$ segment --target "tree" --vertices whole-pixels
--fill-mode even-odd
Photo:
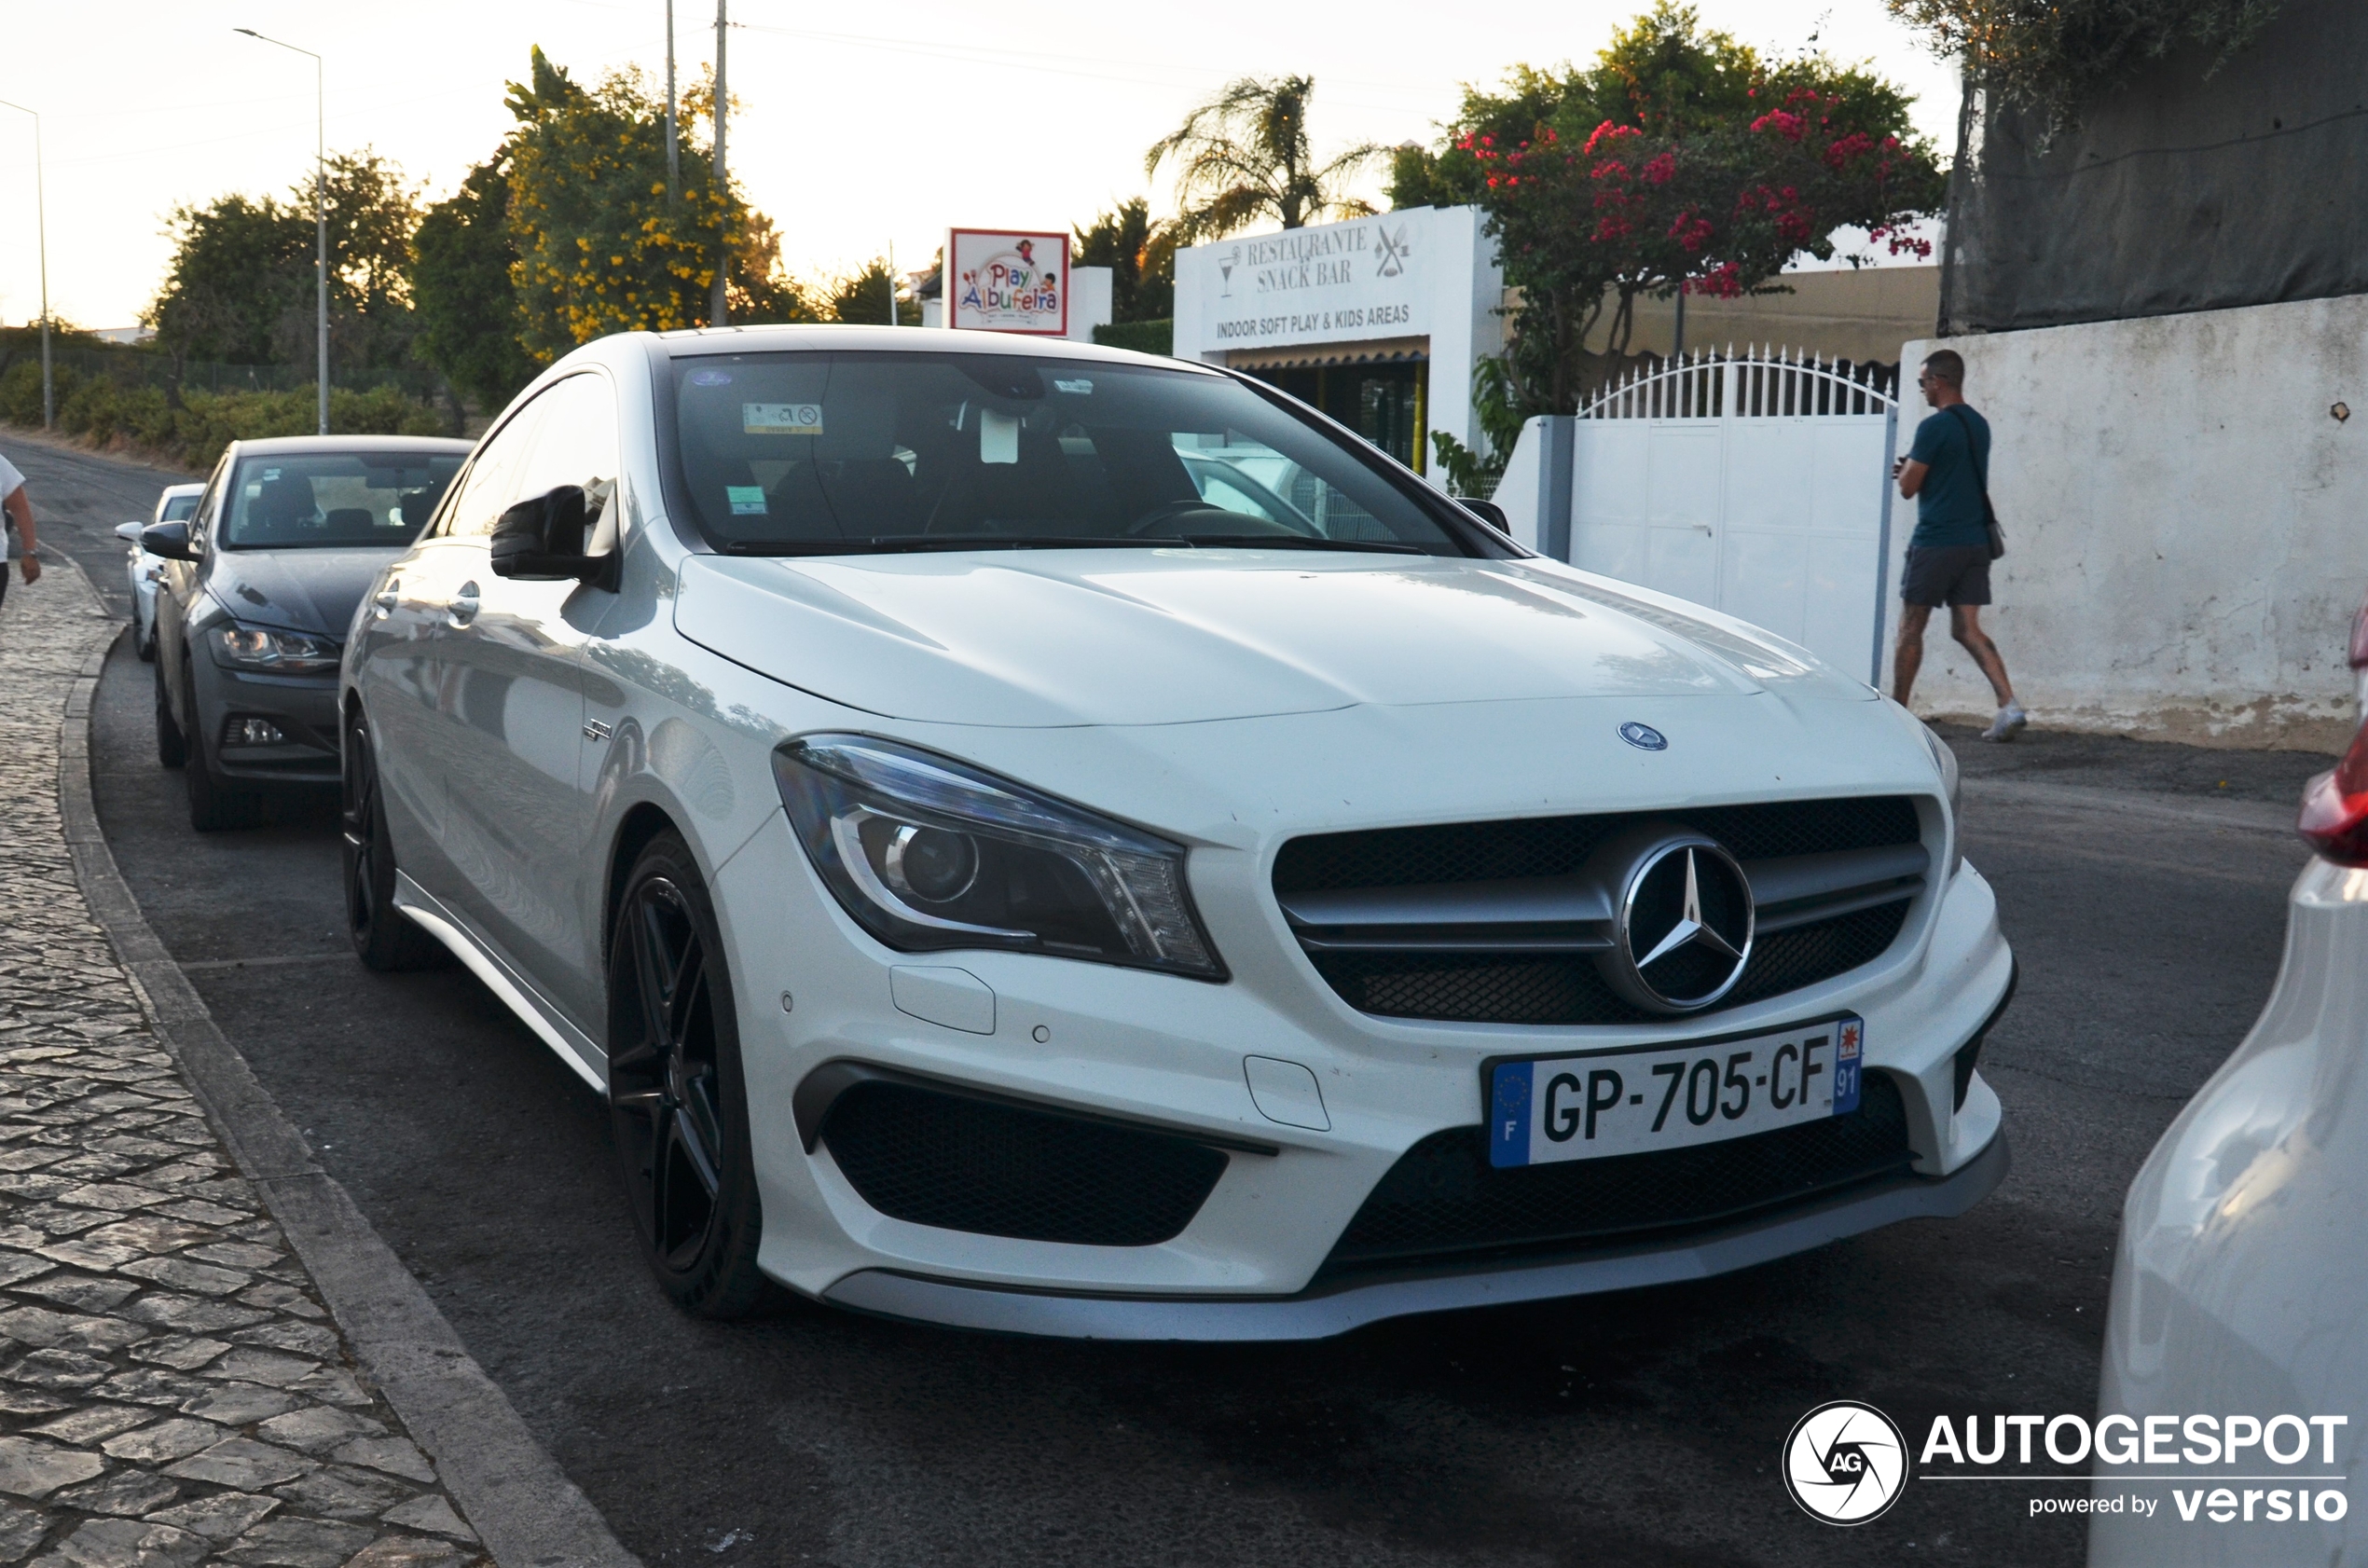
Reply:
[[[274,364],[274,331],[298,287],[297,274],[310,272],[315,233],[310,213],[283,208],[274,198],[230,194],[203,206],[183,203],[171,212],[166,231],[175,244],[165,280],[146,315],[161,348],[178,360],[193,358],[255,364]]]
[[[453,196],[428,208],[415,235],[410,290],[419,322],[418,353],[485,410],[499,409],[532,378],[537,366],[518,341],[522,321],[510,275],[518,258],[509,226],[509,145],[506,141],[489,159],[471,169]]]
[[[284,199],[229,194],[203,206],[185,204],[172,211],[167,232],[174,239],[174,256],[146,318],[158,332],[159,345],[181,361],[191,357],[243,364],[313,364],[317,325],[315,190],[308,178]],[[379,368],[403,364],[413,331],[407,278],[411,236],[419,221],[418,191],[395,165],[367,148],[327,159],[323,195],[328,222],[330,337],[333,363],[343,368]]]
[[[1770,62],[1727,34],[1703,30],[1693,8],[1665,0],[1617,34],[1590,69],[1554,75],[1519,67],[1500,93],[1467,91],[1461,116],[1438,153],[1403,149],[1393,158],[1393,199],[1471,200],[1484,209],[1508,282],[1523,291],[1503,371],[1511,407],[1522,414],[1572,412],[1590,383],[1599,326],[1604,353],[1626,353],[1638,298],[1699,293],[1726,297],[1765,290],[1797,254],[1830,258],[1834,229],[1858,225],[1898,252],[1930,250],[1901,227],[1940,205],[1944,184],[1929,144],[1911,129],[1907,95],[1886,81],[1816,55]]]
[[[1924,31],[1935,54],[1964,60],[1972,83],[2039,110],[2052,129],[2060,129],[2075,117],[2079,103],[2123,81],[2141,67],[2185,47],[2210,51],[2206,75],[2249,43],[2281,9],[2281,0],[2066,0],[2036,6],[2021,0],[1884,0],[1891,14]]]
[[[1384,150],[1368,144],[1356,146],[1319,165],[1314,157],[1306,122],[1315,83],[1309,76],[1244,77],[1230,83],[1210,100],[1191,111],[1179,128],[1153,144],[1145,157],[1146,175],[1155,177],[1162,163],[1175,159],[1178,215],[1171,227],[1178,244],[1223,237],[1270,215],[1288,230],[1327,216],[1350,217],[1373,211],[1368,203],[1346,194],[1345,182]]]
[[[516,257],[509,270],[520,310],[519,341],[529,355],[543,364],[594,337],[616,331],[674,329],[706,323],[717,254],[728,243],[734,258],[730,309],[738,320],[794,319],[794,293],[778,273],[778,242],[770,222],[750,210],[736,187],[718,188],[711,160],[693,134],[682,137],[680,190],[668,200],[662,103],[637,69],[613,73],[595,88],[582,87],[537,48],[531,53],[530,83],[511,85],[508,104],[519,123],[510,141],[507,223]],[[680,122],[695,128],[713,105],[711,78],[683,94]]]
[[[1076,265],[1108,267],[1112,270],[1112,321],[1117,323],[1170,319],[1174,313],[1174,257],[1177,244],[1173,229],[1151,220],[1148,199],[1138,197],[1122,201],[1115,210],[1101,213],[1091,227],[1074,229],[1073,261]]]

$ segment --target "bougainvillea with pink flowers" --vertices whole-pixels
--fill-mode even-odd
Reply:
[[[1931,145],[1912,129],[1906,93],[1879,78],[1815,55],[1770,62],[1724,34],[1703,30],[1692,7],[1665,1],[1616,35],[1592,69],[1556,75],[1517,68],[1499,93],[1467,91],[1462,115],[1439,149],[1399,148],[1393,164],[1395,205],[1474,201],[1486,211],[1509,283],[1522,290],[1510,349],[1496,375],[1513,428],[1526,413],[1570,411],[1633,337],[1636,300],[1687,295],[1729,297],[1769,289],[1797,254],[1831,258],[1836,229],[1863,227],[1892,255],[1922,258],[1931,249],[1910,226],[1941,206],[1946,186]]]

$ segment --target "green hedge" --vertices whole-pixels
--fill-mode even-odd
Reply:
[[[170,406],[164,392],[154,386],[123,386],[107,378],[84,378],[62,366],[52,377],[61,429],[102,446],[120,435],[200,471],[210,468],[231,440],[312,433],[317,428],[317,401],[311,388],[284,392],[187,392],[178,409]],[[446,432],[444,416],[390,386],[361,392],[333,386],[330,395],[330,429],[338,433],[435,435]],[[42,418],[40,371],[37,362],[21,361],[0,376],[0,418],[18,425],[39,426]]]
[[[1117,323],[1096,325],[1093,331],[1094,341],[1098,344],[1161,355],[1169,355],[1173,353],[1174,323],[1172,319]]]

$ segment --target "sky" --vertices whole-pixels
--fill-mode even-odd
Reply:
[[[1433,141],[1466,82],[1493,83],[1512,64],[1586,61],[1647,0],[1498,0],[1484,11],[1407,0],[1162,6],[1044,0],[1015,8],[939,0],[819,13],[780,0],[731,0],[728,81],[739,106],[727,138],[734,174],[782,230],[784,261],[801,276],[850,270],[892,248],[901,271],[925,265],[947,227],[1066,228],[1138,193],[1171,211],[1167,182],[1145,179],[1141,152],[1220,84],[1243,74],[1306,73],[1317,80],[1310,121],[1319,154],[1361,142]],[[373,147],[440,197],[492,148],[511,122],[501,100],[537,44],[583,82],[636,64],[661,79],[666,49],[666,0],[408,0],[401,7],[340,0],[83,0],[11,7],[0,64],[0,98],[41,114],[50,302],[57,316],[91,328],[131,325],[153,296],[170,257],[169,213],[230,192],[282,192],[310,176],[316,124],[313,61],[233,32],[245,27],[320,53],[330,151]],[[1955,74],[1873,0],[1697,0],[1703,21],[1778,56],[1814,47],[1844,62],[1866,62],[1917,96],[1917,123],[1946,153],[1954,138]],[[33,120],[0,109],[0,322],[29,322],[40,312]],[[714,14],[702,0],[679,0],[677,76],[691,80],[715,55]]]

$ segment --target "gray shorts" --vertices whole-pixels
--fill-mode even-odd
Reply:
[[[1989,573],[1991,558],[1987,545],[1911,547],[1907,550],[1901,587],[1902,601],[1909,605],[1926,607],[1986,606],[1991,602]]]

